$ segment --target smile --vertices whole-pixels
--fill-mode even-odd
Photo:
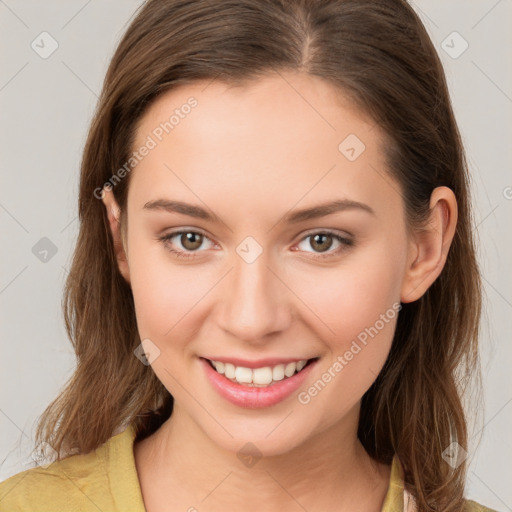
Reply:
[[[220,374],[233,382],[250,386],[257,386],[261,387],[271,385],[277,382],[291,377],[302,370],[312,359],[308,360],[306,359],[284,364],[280,364],[273,366],[266,366],[252,369],[244,366],[237,366],[231,363],[225,363],[220,361],[208,360],[213,368]]]
[[[257,362],[243,361],[244,365],[241,360],[229,362],[229,360],[222,361],[200,357],[199,360],[208,381],[216,393],[235,406],[254,409],[268,407],[275,405],[289,397],[299,389],[318,361],[318,357],[310,359],[280,361],[272,360]]]

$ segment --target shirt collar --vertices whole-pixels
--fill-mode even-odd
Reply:
[[[381,512],[416,512],[416,506],[413,496],[404,488],[404,472],[403,467],[396,455],[393,458],[392,462],[389,486],[383,505]]]

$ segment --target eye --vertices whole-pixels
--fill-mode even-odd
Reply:
[[[315,254],[314,258],[321,259],[333,257],[345,250],[349,247],[354,245],[354,241],[351,239],[340,235],[335,232],[328,230],[323,231],[318,231],[309,234],[301,240],[301,243],[310,238],[309,246],[320,252]],[[328,252],[332,245],[334,241],[340,244],[336,250]]]
[[[195,257],[195,252],[199,252],[198,250],[202,245],[205,240],[211,240],[203,232],[192,230],[181,230],[179,231],[175,231],[158,238],[168,249],[176,258],[191,258]],[[170,243],[175,237],[184,249],[176,249],[172,247],[173,243]]]
[[[158,238],[176,258],[181,259],[194,258],[205,240],[211,241],[209,237],[203,232],[195,230],[186,230],[182,229],[164,235]],[[313,248],[315,253],[314,258],[321,259],[333,257],[344,251],[346,248],[354,245],[354,241],[329,230],[324,230],[311,233],[305,236],[300,243],[308,239],[312,239],[309,243]],[[329,251],[333,244],[333,240],[339,244],[338,248],[333,251]],[[171,241],[176,238],[182,249],[175,247],[176,242]],[[304,252],[311,252],[306,250]]]

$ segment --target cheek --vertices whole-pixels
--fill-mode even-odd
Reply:
[[[390,350],[400,306],[400,290],[404,257],[401,245],[383,241],[358,252],[337,267],[304,279],[299,292],[309,307],[316,313],[321,321],[316,322],[317,331],[321,331],[328,355],[319,373],[323,375],[316,389],[312,390],[313,395],[325,387],[330,389],[319,400],[319,404],[325,400],[325,411],[329,411],[328,402],[344,410],[357,402],[373,382],[382,368]]]
[[[203,280],[207,273],[203,273],[199,281],[197,271],[193,265],[177,265],[162,246],[141,243],[139,251],[136,244],[131,245],[133,249],[130,254],[130,275],[139,332],[141,336],[163,341],[166,337],[172,337],[174,330],[187,323],[188,313],[193,315],[194,305],[197,305],[213,284]]]
[[[403,269],[404,253],[400,244],[387,243],[383,240],[351,254],[341,261],[339,265],[314,271],[301,273],[300,279],[294,279],[294,290],[317,315],[323,325],[330,327],[325,332],[342,344],[355,337],[366,328],[374,324],[394,303],[399,302]]]

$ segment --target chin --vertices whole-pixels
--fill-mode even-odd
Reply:
[[[216,445],[222,449],[232,452],[238,457],[243,457],[245,452],[254,452],[254,457],[269,457],[282,455],[290,452],[298,448],[316,435],[315,426],[308,424],[308,419],[295,417],[297,414],[289,411],[264,418],[255,416],[251,418],[238,416],[229,420],[216,418],[223,426],[219,426],[215,421],[209,421],[207,425],[199,425],[208,438]]]

